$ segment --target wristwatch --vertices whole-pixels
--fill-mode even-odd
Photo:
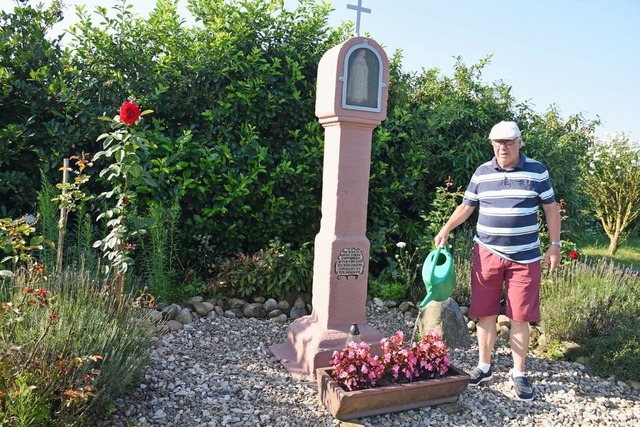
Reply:
[[[553,241],[549,244],[555,246],[562,247],[562,241]]]

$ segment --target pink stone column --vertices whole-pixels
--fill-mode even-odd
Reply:
[[[362,339],[376,348],[383,335],[366,323],[366,304],[370,245],[366,235],[367,209],[371,154],[372,131],[385,119],[388,93],[389,66],[386,54],[375,41],[364,37],[355,37],[331,49],[324,55],[319,64],[316,103],[316,114],[325,129],[321,226],[315,240],[312,314],[293,321],[287,331],[287,342],[270,346],[271,351],[294,376],[308,380],[314,379],[316,368],[328,366],[333,351],[344,348],[351,324],[358,324]],[[346,80],[345,58],[355,49],[365,50],[377,53],[380,63],[379,69],[381,82],[378,105],[372,108],[347,105],[342,101]]]

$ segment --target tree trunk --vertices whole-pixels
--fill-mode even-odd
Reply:
[[[619,237],[619,233],[615,232],[613,236],[610,236],[610,243],[607,254],[612,257],[616,252],[618,248]]]

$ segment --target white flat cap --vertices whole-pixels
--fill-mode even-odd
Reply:
[[[522,135],[516,123],[512,121],[502,121],[492,127],[489,137],[490,140],[512,140]]]

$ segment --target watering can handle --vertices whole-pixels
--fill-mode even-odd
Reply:
[[[435,251],[431,270],[429,276],[428,281],[431,282],[433,281],[434,273],[435,273],[435,269],[437,265],[437,261],[439,257],[439,255],[442,249],[443,249],[447,250],[439,245],[438,245]]]

